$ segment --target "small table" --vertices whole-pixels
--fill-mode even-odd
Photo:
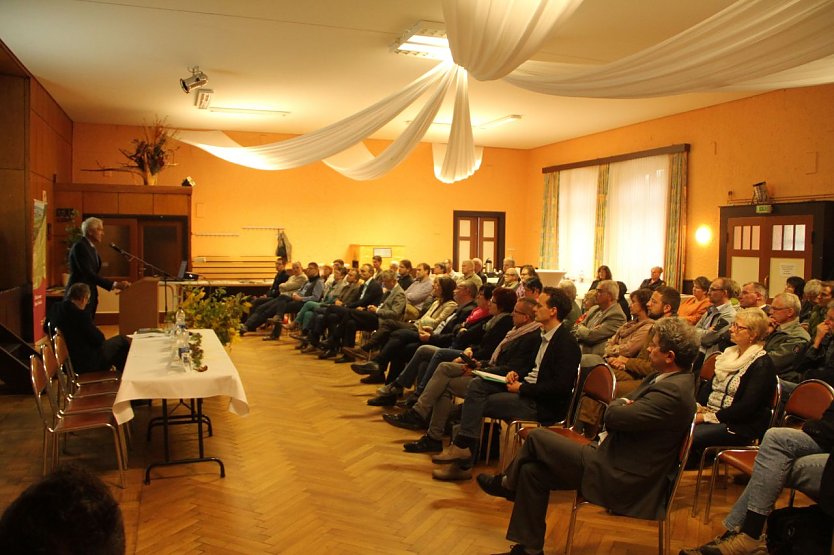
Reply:
[[[234,413],[243,416],[249,413],[248,402],[237,370],[213,330],[207,329],[189,330],[202,336],[203,362],[209,368],[204,372],[186,371],[172,359],[173,338],[161,333],[135,334],[133,339],[113,409],[114,416],[119,424],[125,423],[134,417],[131,401],[141,399],[162,399],[165,458],[162,462],[152,463],[146,467],[145,484],[150,483],[150,470],[157,466],[206,462],[215,462],[220,465],[221,477],[225,476],[224,465],[219,458],[204,456],[202,424],[206,420],[202,414],[202,399],[222,395],[230,397],[229,410]],[[198,428],[199,457],[194,458],[171,460],[169,455],[167,399],[197,399],[197,412],[181,423],[196,423]]]

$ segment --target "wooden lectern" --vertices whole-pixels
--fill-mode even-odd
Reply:
[[[145,277],[133,283],[130,287],[119,294],[119,333],[125,335],[131,334],[142,328],[155,328],[159,326],[158,291],[159,278]]]

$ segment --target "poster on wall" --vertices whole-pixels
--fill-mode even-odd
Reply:
[[[34,203],[33,226],[32,264],[33,314],[33,335],[35,343],[43,337],[42,323],[45,318],[46,312],[45,298],[46,294],[46,260],[47,244],[46,237],[47,231],[46,214],[47,202],[35,199]]]

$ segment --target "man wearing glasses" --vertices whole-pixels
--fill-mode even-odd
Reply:
[[[723,334],[729,330],[729,326],[735,321],[736,310],[730,299],[739,291],[736,282],[729,278],[719,277],[712,282],[708,291],[708,295],[711,305],[695,326],[696,335],[700,341],[700,355],[695,364],[695,370],[699,369],[703,361],[711,354],[720,350],[720,341]]]
[[[801,308],[801,303],[798,297],[792,293],[781,293],[775,296],[770,308],[770,333],[767,338],[764,348],[774,364],[778,376],[784,381],[798,383],[801,379],[801,375],[795,367],[799,357],[804,351],[810,340],[810,334],[799,324],[799,312]]]

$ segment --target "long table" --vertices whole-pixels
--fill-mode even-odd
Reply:
[[[202,335],[203,363],[207,368],[205,372],[186,371],[172,358],[173,338],[160,333],[138,334],[134,335],[113,410],[117,422],[121,424],[131,420],[134,416],[131,400],[162,399],[162,419],[165,454],[164,460],[149,464],[146,469],[145,483],[150,483],[150,469],[159,466],[205,462],[214,462],[220,465],[221,477],[225,476],[225,469],[221,459],[204,456],[203,435],[203,425],[207,420],[202,413],[202,399],[221,395],[229,397],[229,411],[242,416],[248,414],[249,408],[245,392],[237,370],[212,329],[198,329],[189,331]],[[199,457],[173,460],[169,456],[168,431],[170,423],[188,423],[197,425]],[[166,399],[196,399],[196,413],[191,409],[186,418],[169,417]]]

